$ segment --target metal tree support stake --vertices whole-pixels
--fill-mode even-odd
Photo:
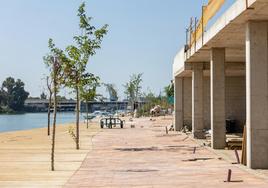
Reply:
[[[232,170],[230,168],[228,171],[227,180],[224,182],[231,182]]]
[[[194,155],[196,152],[196,147],[194,147],[193,152]]]
[[[166,133],[167,134],[168,134],[168,130],[167,126],[165,127]]]
[[[237,149],[233,150],[235,151],[235,155],[237,160],[237,164],[240,164],[240,160],[239,155]]]

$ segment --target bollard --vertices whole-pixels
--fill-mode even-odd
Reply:
[[[231,182],[232,170],[230,169],[228,170],[227,181],[225,182]]]
[[[239,155],[237,149],[233,150],[235,151],[236,158],[237,160],[237,164],[240,164],[240,160]]]
[[[168,129],[166,125],[165,130],[166,128],[166,134],[168,134]]]
[[[196,152],[196,147],[194,147],[193,150],[193,154],[197,153]]]

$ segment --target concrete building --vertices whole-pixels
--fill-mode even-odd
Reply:
[[[128,101],[107,101],[103,102],[93,101],[89,102],[88,104],[82,101],[80,104],[80,111],[82,112],[86,112],[86,105],[88,105],[88,109],[90,113],[91,113],[97,110],[100,111],[111,111],[122,110],[126,110],[128,105]],[[25,101],[24,105],[27,112],[48,112],[49,100],[45,99],[40,99],[30,98]],[[74,112],[76,108],[76,100],[59,100],[58,103],[57,110],[60,112]]]
[[[31,98],[26,100],[24,104],[25,110],[28,112],[46,112],[48,111],[49,101],[48,99],[41,99]],[[76,101],[74,100],[60,100],[59,102],[58,100],[57,110],[60,112],[68,112],[75,111],[76,105]]]
[[[211,138],[212,148],[217,149],[223,149],[226,144],[226,119],[235,119],[237,122],[237,126],[240,130],[246,124],[247,132],[247,164],[249,168],[258,169],[268,169],[268,0],[236,0],[232,6],[204,33],[202,38],[198,39],[188,50],[183,49],[176,55],[173,66],[173,73],[175,84],[175,126],[176,130],[180,130],[185,124],[191,124],[194,138],[204,138],[203,128],[211,128],[212,132]]]
[[[95,111],[105,111],[114,112],[119,110],[124,111],[126,110],[128,105],[128,101],[107,101],[103,102],[97,101],[92,101],[88,103],[88,109],[90,113],[93,113]],[[81,106],[81,111],[87,112],[86,111],[86,103],[83,103]]]

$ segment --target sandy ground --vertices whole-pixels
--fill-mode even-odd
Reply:
[[[28,187],[26,188],[35,187],[33,188],[42,187],[50,188],[55,187],[62,187],[66,182],[79,167],[92,147],[92,136],[98,133],[100,128],[96,125],[92,125],[88,130],[84,124],[81,124],[81,148],[78,152],[75,148],[75,142],[69,134],[68,127],[72,125],[57,126],[55,165],[56,172],[50,171],[50,162],[51,138],[47,136],[47,128],[36,129],[25,131],[19,131],[7,133],[0,133],[0,187]]]
[[[200,145],[184,134],[172,132],[166,135],[165,130],[165,126],[170,125],[173,119],[169,118],[159,118],[155,121],[149,121],[149,119],[139,119],[127,124],[126,128],[122,129],[107,129],[96,136],[93,140],[93,149],[87,156],[81,167],[72,177],[65,186],[68,188],[79,187],[110,188],[179,188],[197,188],[201,187],[212,188],[232,188],[250,188],[267,188],[268,184],[266,180],[244,170],[238,166],[226,161],[214,152]],[[228,169],[232,169],[232,182],[228,183],[224,182],[227,178],[227,173]],[[130,128],[130,125],[135,125],[135,128]],[[196,153],[192,152],[196,146]]]

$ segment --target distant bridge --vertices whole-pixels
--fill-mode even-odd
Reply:
[[[46,112],[48,111],[49,101],[48,99],[27,99],[24,104],[25,107],[27,112]],[[58,100],[57,110],[59,111],[66,112],[71,111],[75,111],[76,105],[76,101],[74,100],[60,100],[59,102]]]
[[[128,101],[108,101],[102,102],[96,101],[92,101],[88,103],[88,107],[89,112],[100,111],[110,111],[123,110],[127,110],[129,103]],[[27,112],[48,112],[49,100],[45,99],[27,99],[25,102],[25,108]],[[57,110],[61,112],[71,112],[75,111],[76,107],[76,101],[74,100],[60,100],[57,106]],[[81,102],[80,107],[81,112],[86,112],[86,106],[87,104],[85,102]],[[140,102],[137,104],[143,104],[146,102]]]

